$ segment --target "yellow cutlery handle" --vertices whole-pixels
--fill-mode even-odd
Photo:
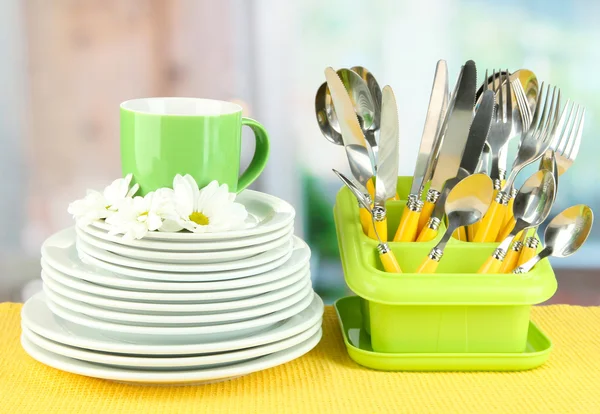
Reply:
[[[437,229],[432,229],[428,226],[424,227],[426,228],[423,228],[418,237],[416,241],[419,242],[427,242],[432,240],[436,238],[438,231]]]
[[[399,195],[396,193],[390,200],[396,201],[400,200]]]
[[[504,226],[498,235],[496,239],[497,242],[501,242],[507,237],[508,237],[514,228],[516,224],[516,220],[512,217],[507,225]]]
[[[430,217],[435,207],[435,203],[432,203],[428,201],[425,201],[420,214],[418,225],[418,232],[420,232],[426,227]]]
[[[477,273],[482,274],[500,273],[500,269],[503,262],[492,255],[486,260],[486,261],[479,269]]]
[[[359,213],[360,221],[363,231],[364,234],[368,235],[369,231],[369,229],[372,225],[371,217],[371,213],[365,208],[363,207],[359,209]]]
[[[466,229],[463,225],[462,227],[457,228],[453,233],[452,237],[458,240],[467,242],[467,236]]]
[[[517,251],[511,248],[506,255],[504,259],[501,264],[499,272],[502,273],[511,273],[517,266],[520,254],[520,251]]]
[[[417,236],[418,227],[420,212],[411,210],[407,207],[405,207],[397,230],[394,237],[393,241],[414,242]]]
[[[474,241],[474,238],[480,223],[478,222],[466,227],[467,228],[467,237],[470,242]]]
[[[403,273],[399,265],[395,256],[391,250],[389,250],[383,253],[380,253],[380,259],[382,263],[384,270],[389,273]]]
[[[428,255],[418,268],[417,267],[416,273],[435,273],[438,266],[440,262],[433,259]]]
[[[372,179],[371,179],[367,181],[366,186],[368,192],[372,199],[374,198],[375,192],[375,187],[374,183]]]
[[[372,225],[369,227],[369,231],[368,236],[374,240],[378,240],[376,235],[378,235],[381,242],[387,242],[388,238],[387,229],[387,218],[380,220],[375,220],[375,224],[376,228],[374,229]],[[378,231],[376,234],[374,230]]]
[[[513,212],[514,198],[515,197],[511,197],[508,203],[507,212],[505,216],[503,224],[503,228],[506,228],[512,220],[514,220]]]
[[[498,201],[494,200],[482,220],[476,233],[473,242],[493,242],[496,240],[506,212],[507,206]]]
[[[521,250],[517,265],[518,266],[519,266],[525,263],[536,255],[536,248],[533,248],[526,245],[525,244]]]

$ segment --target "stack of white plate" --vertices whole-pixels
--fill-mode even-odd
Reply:
[[[52,367],[83,375],[127,382],[185,384],[225,380],[278,365],[299,357],[314,347],[321,338],[322,301],[312,290],[309,265],[310,249],[303,241],[293,235],[294,210],[289,204],[272,196],[248,190],[238,196],[237,201],[245,205],[249,213],[246,228],[230,232],[201,234],[152,232],[140,240],[124,241],[122,237],[110,235],[104,222],[64,230],[48,238],[42,247],[42,276],[45,290],[25,303],[22,314],[22,346],[34,358]]]

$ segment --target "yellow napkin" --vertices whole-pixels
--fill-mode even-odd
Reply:
[[[0,304],[0,413],[145,413],[324,413],[537,413],[600,413],[600,307],[547,306],[533,308],[533,320],[554,342],[554,349],[546,365],[532,371],[505,373],[387,373],[363,368],[348,358],[342,339],[334,310],[327,306],[324,318],[324,336],[319,346],[304,357],[281,366],[226,382],[201,386],[172,387],[132,386],[65,373],[45,366],[29,357],[20,346],[20,304]]]

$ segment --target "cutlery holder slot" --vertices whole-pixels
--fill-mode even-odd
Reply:
[[[336,228],[345,280],[352,291],[363,299],[362,310],[366,318],[365,329],[370,333],[373,350],[377,352],[399,353],[416,352],[463,352],[488,353],[492,352],[513,353],[523,352],[526,345],[531,305],[543,302],[555,293],[557,285],[553,270],[547,260],[542,261],[530,272],[524,275],[508,274],[476,274],[477,270],[499,243],[468,243],[451,239],[445,250],[444,256],[435,274],[412,274],[438,240],[424,243],[410,242],[389,242],[390,247],[395,254],[404,273],[394,274],[383,272],[376,250],[377,242],[364,235],[359,222],[357,202],[349,190],[343,188],[337,195],[334,213]],[[388,202],[388,214],[389,234],[394,234],[407,197],[412,177],[400,177],[398,181],[398,193],[401,200]],[[442,228],[438,235],[439,239],[446,228]]]

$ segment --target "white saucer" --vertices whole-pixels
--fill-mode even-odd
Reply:
[[[123,239],[122,235],[109,235],[107,231],[92,225],[80,226],[79,228],[90,235],[108,242],[116,243],[138,248],[150,250],[169,251],[179,251],[202,252],[234,249],[263,244],[277,239],[284,236],[293,230],[293,222],[280,229],[269,233],[254,236],[210,241],[180,241],[170,240],[166,241],[144,238],[127,241]]]
[[[291,251],[294,243],[293,239],[287,241],[283,246],[243,259],[231,261],[212,263],[170,263],[154,262],[146,260],[141,260],[123,256],[101,249],[91,245],[83,240],[77,238],[76,243],[77,250],[95,258],[115,265],[139,269],[156,271],[181,273],[192,272],[202,273],[207,272],[222,272],[259,266],[276,260],[284,256]]]
[[[300,333],[308,329],[322,318],[324,307],[322,300],[315,294],[310,305],[302,311],[275,323],[271,329],[266,329],[259,333],[231,340],[203,342],[193,342],[189,344],[168,344],[160,343],[160,337],[153,341],[141,344],[107,337],[102,331],[83,325],[72,323],[54,315],[46,304],[45,294],[42,292],[35,295],[26,302],[22,309],[22,325],[28,328],[39,335],[54,341],[70,346],[106,352],[141,355],[184,355],[214,353],[218,353],[254,347],[279,341]]]
[[[98,320],[83,314],[72,311],[51,301],[47,301],[48,306],[54,314],[65,320],[102,331],[105,336],[121,340],[140,343],[189,344],[210,341],[222,341],[235,338],[241,338],[270,328],[275,324],[300,312],[308,307],[313,299],[314,293],[310,290],[304,299],[285,309],[260,317],[243,321],[213,325],[197,326],[149,326],[127,325]]]
[[[293,235],[293,229],[283,236],[277,239],[262,244],[239,248],[219,251],[199,252],[160,251],[148,250],[105,241],[86,233],[78,227],[74,227],[78,238],[93,247],[120,255],[125,257],[143,261],[148,261],[161,263],[186,264],[198,264],[221,263],[240,260],[248,258],[282,246],[289,243],[290,239]]]
[[[138,312],[109,310],[61,295],[51,288],[45,283],[43,289],[46,294],[47,300],[68,309],[102,321],[106,321],[124,325],[173,327],[186,326],[192,327],[205,326],[215,326],[219,324],[239,322],[255,318],[259,318],[271,313],[280,311],[301,301],[312,291],[309,281],[304,281],[300,290],[280,300],[246,309],[234,311],[190,314],[178,314],[170,313],[154,314],[147,312]]]
[[[51,267],[43,258],[41,264],[43,272],[51,278],[62,284],[77,290],[99,296],[120,299],[131,299],[143,302],[210,302],[226,300],[237,300],[277,290],[290,285],[305,277],[310,268],[308,264],[298,271],[270,282],[246,288],[228,290],[208,291],[186,291],[182,292],[164,291],[141,291],[107,287],[81,279],[69,276]]]
[[[156,240],[197,241],[205,241],[222,240],[246,237],[269,233],[280,229],[293,222],[295,215],[295,210],[290,204],[274,196],[259,192],[250,190],[245,190],[236,196],[236,202],[244,204],[248,212],[248,216],[245,229],[214,233],[202,233],[178,232],[174,233],[160,232],[148,232],[145,238]],[[108,231],[110,227],[103,221],[91,223],[96,227]]]
[[[26,327],[22,328],[24,336],[34,344],[46,350],[56,354],[71,358],[89,362],[135,369],[173,370],[178,368],[187,367],[205,368],[210,367],[228,365],[234,362],[248,360],[284,350],[304,342],[321,330],[321,320],[305,331],[285,339],[265,345],[237,351],[205,355],[179,356],[167,356],[163,357],[151,356],[133,356],[91,351],[58,343],[45,338],[33,332]]]
[[[114,265],[77,252],[74,239],[67,234],[63,234],[60,238],[53,236],[44,242],[41,249],[42,257],[52,267],[66,274],[95,283],[138,290],[222,290],[246,287],[275,280],[300,270],[310,260],[310,249],[306,243],[297,237],[293,237],[294,243],[294,249],[281,258],[267,264],[250,268],[224,272],[204,273],[174,273],[147,271]],[[85,263],[80,257],[85,258]]]
[[[171,384],[175,385],[192,384],[198,384],[234,378],[286,363],[303,355],[315,347],[321,339],[322,331],[320,330],[306,341],[287,349],[254,359],[222,367],[202,369],[193,369],[166,371],[148,370],[136,370],[106,366],[70,358],[43,349],[29,341],[25,336],[21,337],[22,346],[29,355],[40,362],[51,367],[64,371],[91,377],[125,382],[149,384]]]

